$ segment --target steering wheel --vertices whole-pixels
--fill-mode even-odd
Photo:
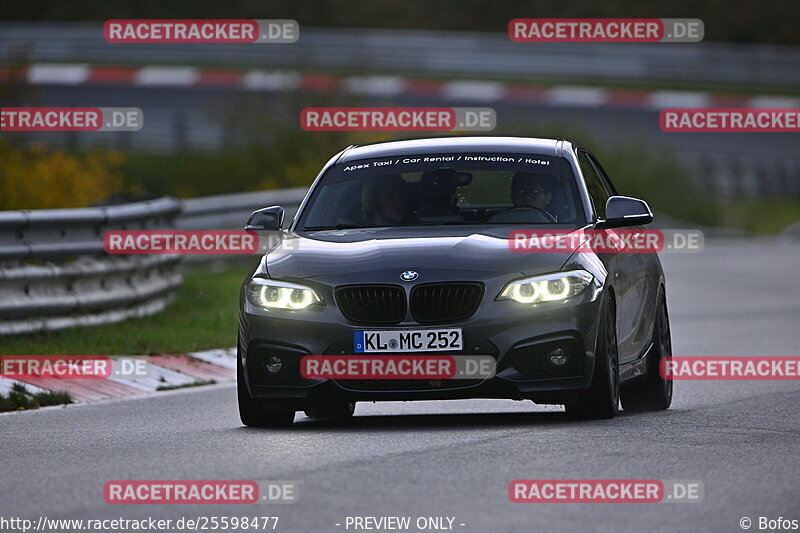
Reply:
[[[557,221],[554,216],[544,209],[535,206],[525,205],[515,206],[508,210],[523,209],[534,209],[539,213],[545,218],[547,222],[556,223]]]

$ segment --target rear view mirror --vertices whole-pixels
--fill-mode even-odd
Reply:
[[[622,196],[612,196],[607,200],[606,207],[606,218],[598,222],[597,227],[602,228],[612,228],[628,226],[637,226],[649,224],[653,221],[653,215],[647,203],[640,199]]]
[[[252,212],[244,229],[246,231],[257,231],[278,230],[282,227],[285,209],[281,206],[272,206]]]

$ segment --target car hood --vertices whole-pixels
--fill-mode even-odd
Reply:
[[[407,270],[422,272],[440,271],[436,278],[442,278],[445,271],[471,277],[483,277],[480,272],[485,275],[518,273],[529,275],[559,271],[572,254],[568,252],[549,253],[519,253],[511,250],[505,237],[509,233],[495,230],[477,233],[461,229],[447,234],[413,232],[399,233],[380,228],[367,230],[346,230],[314,233],[312,237],[286,232],[275,247],[262,260],[259,272],[275,279],[293,280],[324,277],[349,278],[351,283],[355,281],[373,282],[377,274],[392,270],[391,280]]]

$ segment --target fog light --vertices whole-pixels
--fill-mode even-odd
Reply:
[[[279,357],[275,356],[269,356],[265,361],[264,366],[267,373],[271,375],[275,375],[279,374],[282,368],[282,361]]]
[[[559,347],[552,350],[549,355],[549,361],[553,366],[558,367],[562,367],[567,364],[569,359],[564,349]]]

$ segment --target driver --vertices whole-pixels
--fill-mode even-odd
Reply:
[[[511,191],[511,200],[514,207],[521,207],[528,206],[537,208],[544,211],[552,200],[552,194],[545,185],[545,181],[539,176],[533,173],[525,172],[516,172],[512,178]]]
[[[517,172],[512,176],[511,191],[511,201],[513,206],[492,216],[488,222],[493,223],[549,223],[556,222],[555,217],[546,209],[553,198],[548,186],[548,177],[530,172]]]

